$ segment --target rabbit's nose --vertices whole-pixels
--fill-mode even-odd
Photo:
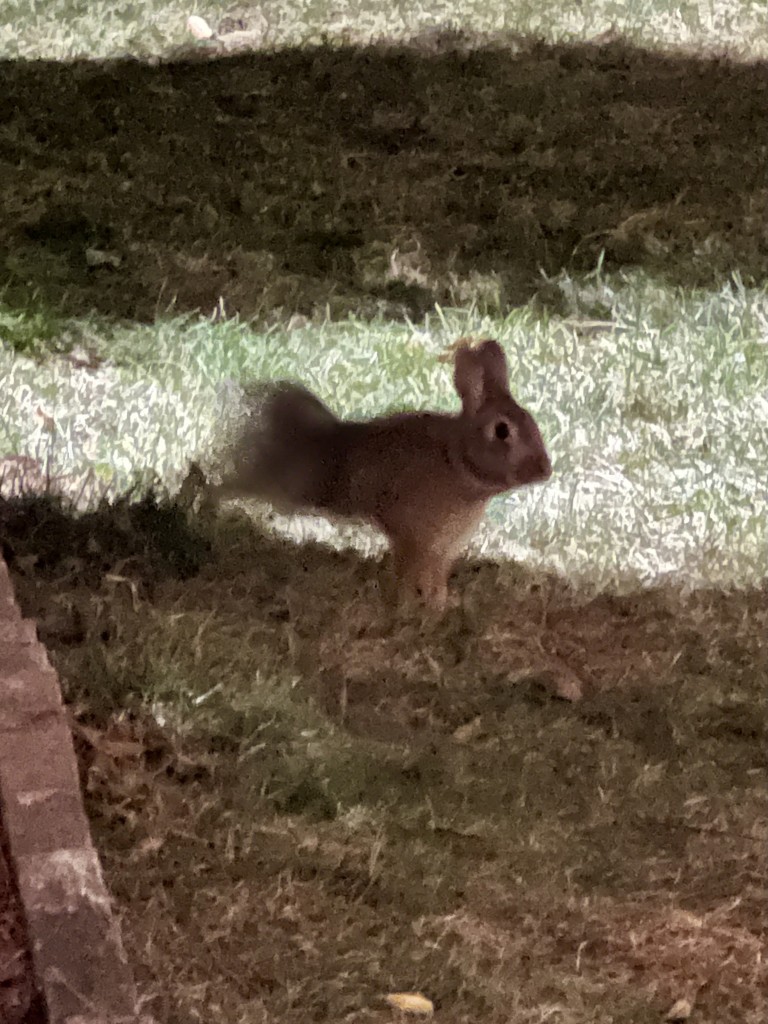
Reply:
[[[520,468],[522,477],[524,481],[529,483],[548,480],[552,473],[552,468],[550,458],[546,452],[542,452],[533,455],[529,455],[523,462]]]

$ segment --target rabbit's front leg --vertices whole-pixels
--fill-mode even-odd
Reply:
[[[448,589],[448,578],[453,559],[451,553],[435,546],[425,547],[423,540],[408,536],[399,535],[390,539],[394,574],[398,597],[408,603],[414,602],[425,605],[430,609],[437,612],[443,611],[447,603]]]

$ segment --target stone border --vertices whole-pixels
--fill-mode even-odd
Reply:
[[[148,1017],[140,1016],[134,980],[125,955],[85,813],[72,740],[57,676],[38,637],[35,622],[21,617],[6,564],[0,556],[0,805],[11,861],[26,921],[36,981],[47,1010],[48,1024],[152,1024]]]

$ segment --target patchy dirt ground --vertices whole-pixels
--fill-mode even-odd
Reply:
[[[436,625],[391,618],[376,591],[378,567],[351,554],[277,540],[237,516],[224,516],[213,535],[164,506],[121,507],[74,520],[49,503],[0,502],[0,533],[24,614],[37,616],[72,706],[91,818],[138,976],[160,1022],[390,1020],[386,992],[421,989],[445,1022],[652,1022],[672,1010],[703,1024],[757,1024],[765,1019],[768,796],[766,785],[767,591],[684,594],[672,589],[586,598],[555,577],[532,577],[519,567],[463,562],[453,581],[464,600]],[[547,676],[554,657],[582,679],[586,697],[576,705],[552,699]]]
[[[643,52],[620,44],[556,46],[508,41],[475,49],[460,35],[434,34],[408,48],[320,48],[171,61],[152,66],[130,59],[101,63],[5,62],[0,108],[0,285],[11,299],[36,293],[72,314],[96,309],[109,316],[148,318],[167,308],[213,310],[222,298],[226,311],[269,318],[285,313],[420,315],[438,301],[506,306],[538,292],[550,300],[539,270],[592,269],[604,248],[608,266],[639,263],[686,285],[707,284],[737,269],[745,280],[762,280],[768,271],[768,186],[766,179],[768,76],[765,65]]]
[[[22,910],[6,853],[6,843],[2,822],[0,818],[0,1021],[4,1024],[45,1024],[45,1016],[35,991],[35,984]]]

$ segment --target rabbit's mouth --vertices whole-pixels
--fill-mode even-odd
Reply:
[[[459,460],[459,465],[465,479],[469,484],[472,491],[479,497],[488,498],[519,485],[516,471],[510,472],[509,467],[499,471],[482,466],[469,453],[463,453]]]
[[[463,474],[471,484],[473,490],[489,497],[520,487],[546,482],[552,475],[551,462],[547,453],[542,453],[533,453],[498,470],[482,465],[468,453],[464,453],[459,460]]]

